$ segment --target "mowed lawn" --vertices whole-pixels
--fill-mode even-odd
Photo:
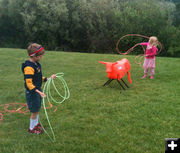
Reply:
[[[47,111],[56,136],[56,142],[53,144],[46,134],[38,135],[29,134],[27,130],[29,126],[29,113],[26,115],[15,113],[7,113],[0,125],[0,152],[3,153],[91,153],[164,153],[165,147],[165,138],[175,138],[180,137],[180,58],[176,58],[156,57],[156,74],[154,80],[146,79],[142,80],[143,70],[139,65],[135,64],[135,56],[126,55],[126,56],[111,54],[94,54],[80,53],[47,51],[42,60],[41,63],[44,76],[48,76],[60,72],[64,72],[64,78],[68,85],[71,94],[70,98],[61,104],[52,104],[57,106],[58,110],[54,113],[52,108]],[[24,82],[20,64],[28,58],[26,50],[18,49],[2,49],[0,51],[0,105],[14,102],[25,103]],[[97,61],[105,61],[114,62],[123,58],[127,58],[131,64],[131,76],[133,84],[129,85],[126,74],[125,79],[130,87],[124,92],[116,81],[105,87],[101,86],[107,81],[105,64],[104,66]],[[42,107],[40,116],[49,133],[50,132]],[[1,107],[0,110],[5,109]]]

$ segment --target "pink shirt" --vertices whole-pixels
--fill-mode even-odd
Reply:
[[[144,43],[140,43],[140,45],[147,46],[145,55],[147,55],[146,58],[155,58],[156,52],[159,50],[154,46],[150,46],[149,42],[142,42]]]

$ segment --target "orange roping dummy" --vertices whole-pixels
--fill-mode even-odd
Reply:
[[[116,79],[120,81],[124,76],[127,72],[129,83],[132,83],[132,80],[131,79],[129,70],[131,69],[130,63],[126,58],[122,58],[124,59],[118,61],[114,63],[108,62],[104,62],[100,61],[98,62],[106,65],[107,78],[108,77],[110,79]]]

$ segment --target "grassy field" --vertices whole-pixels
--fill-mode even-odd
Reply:
[[[58,108],[55,114],[51,108],[48,112],[56,137],[56,142],[52,143],[46,134],[38,135],[32,135],[27,132],[29,125],[29,115],[7,113],[0,125],[0,152],[3,153],[91,153],[164,153],[165,145],[165,138],[175,138],[180,137],[180,58],[166,58],[156,57],[156,74],[154,80],[146,79],[142,80],[143,70],[139,65],[135,64],[135,56],[130,56],[98,54],[56,52],[48,51],[44,56],[41,62],[44,76],[49,76],[54,73],[63,72],[65,73],[64,77],[70,89],[71,96],[68,100],[61,104],[55,104]],[[25,103],[24,82],[21,70],[21,63],[28,59],[26,50],[16,49],[0,49],[0,105],[15,102]],[[104,65],[98,63],[98,61],[106,61],[113,62],[125,57],[131,62],[131,76],[133,83],[127,91],[123,91],[117,82],[112,82],[109,86],[101,87],[107,80]],[[40,118],[45,119],[43,108],[40,113]],[[48,125],[44,119],[43,125]],[[127,75],[124,79],[127,80]]]

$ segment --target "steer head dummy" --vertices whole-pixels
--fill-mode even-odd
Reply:
[[[105,62],[99,61],[99,63],[107,65],[106,66],[107,77],[110,79],[116,79],[120,81],[124,76],[127,72],[129,83],[132,83],[131,76],[130,78],[130,73],[129,71],[131,68],[129,61],[125,58],[123,59],[118,61],[114,63],[109,62]]]

